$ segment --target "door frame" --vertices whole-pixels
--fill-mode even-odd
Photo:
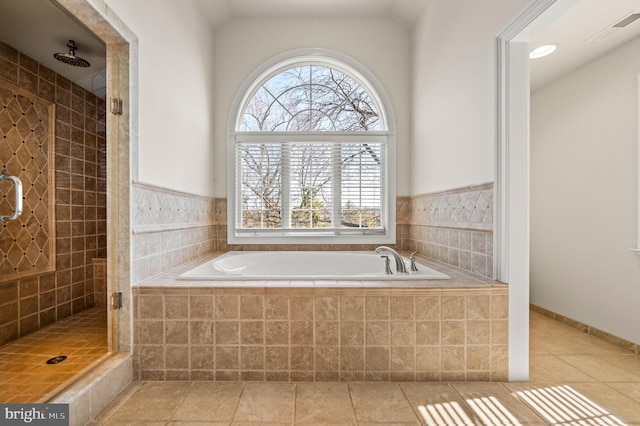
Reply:
[[[525,381],[529,379],[529,267],[530,221],[530,173],[530,125],[529,50],[529,41],[580,0],[533,0],[497,35],[495,43],[496,77],[495,94],[496,104],[495,125],[496,141],[495,146],[494,247],[494,276],[496,280],[509,284],[509,381]]]
[[[133,352],[131,268],[132,264],[130,214],[130,183],[137,172],[137,118],[138,114],[137,87],[138,41],[136,37],[103,0],[51,0],[72,17],[92,32],[106,44],[107,85],[106,108],[107,181],[107,303],[108,351],[113,352]],[[122,293],[123,307],[118,310],[112,310],[109,306],[110,296],[114,293]],[[120,113],[111,112],[111,99],[122,100],[122,109]]]

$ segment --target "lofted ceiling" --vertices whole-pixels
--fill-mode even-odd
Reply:
[[[21,51],[83,87],[104,98],[105,92],[106,70],[105,46],[97,37],[65,13],[50,0],[0,0],[0,40]],[[548,43],[559,43],[558,51],[551,56],[531,61],[531,89],[535,91],[575,69],[595,59],[610,50],[640,35],[640,20],[612,33],[610,37],[600,41],[589,41],[592,37],[634,11],[640,12],[640,0],[580,0],[576,5],[534,39],[531,44],[531,48]],[[191,2],[199,7],[214,31],[226,23],[235,19],[275,18],[288,19],[317,18],[390,18],[410,32],[422,13],[426,13],[427,2],[434,0],[172,0],[186,3]],[[66,45],[69,39],[75,40],[78,46],[77,56],[87,59],[91,64],[91,68],[78,68],[60,63],[53,58],[54,52],[68,52]],[[151,6],[154,0],[136,0],[148,1]]]
[[[596,59],[611,50],[635,38],[640,36],[640,19],[623,28],[612,30],[611,27],[633,12],[640,12],[640,0],[580,0],[577,4],[549,26],[530,43],[532,49],[545,44],[558,44],[557,51],[546,57],[530,61],[531,69],[531,90],[535,91],[545,86],[572,71]],[[600,41],[592,41],[596,37],[609,36]]]
[[[391,18],[407,29],[411,29],[423,12],[429,0],[270,0],[197,0],[200,6],[214,29],[233,19],[256,18],[289,18],[293,19],[310,18],[361,18],[382,17]]]

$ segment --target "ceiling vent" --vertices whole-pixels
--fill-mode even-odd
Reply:
[[[621,30],[637,20],[640,19],[640,12],[634,11],[619,19],[614,23],[606,27],[594,35],[588,38],[586,41],[591,42],[601,42],[609,38],[617,33]]]

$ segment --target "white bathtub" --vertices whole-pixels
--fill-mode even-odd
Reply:
[[[385,274],[385,264],[380,255],[373,252],[330,252],[314,251],[310,252],[290,251],[280,251],[276,252],[228,252],[196,267],[180,275],[177,279],[202,281],[215,280],[230,280],[234,281],[253,280],[391,280],[397,281],[449,279],[449,276],[417,263],[418,271],[404,274],[395,272],[395,262],[391,257],[391,267],[393,274]],[[407,269],[410,263],[408,259],[404,258]]]

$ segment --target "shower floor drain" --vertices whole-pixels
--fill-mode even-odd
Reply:
[[[67,356],[63,355],[58,356],[54,357],[46,361],[46,364],[57,364],[67,359]]]

